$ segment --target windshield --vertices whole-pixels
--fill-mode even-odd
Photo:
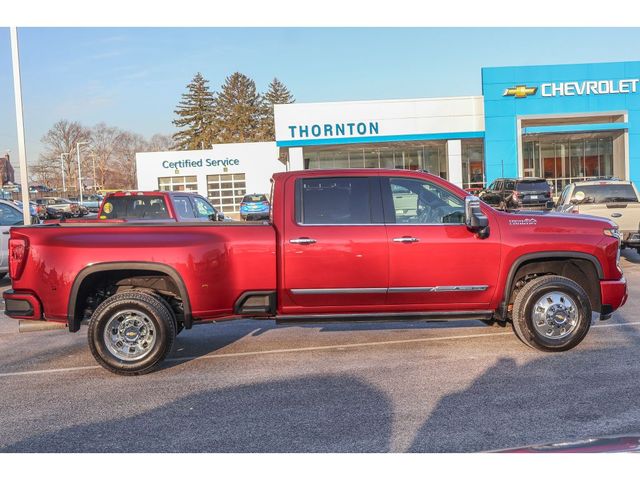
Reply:
[[[110,198],[105,203],[102,210],[101,219],[165,219],[170,218],[165,201],[163,196],[115,196]]]
[[[596,185],[576,186],[572,196],[571,202],[583,204],[594,203],[633,202],[638,202],[638,198],[632,185],[630,184],[607,184],[603,185]]]

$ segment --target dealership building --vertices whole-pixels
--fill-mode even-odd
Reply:
[[[274,106],[276,142],[216,145],[209,150],[142,153],[137,154],[138,189],[194,190],[209,198],[226,213],[237,212],[244,193],[269,193],[269,176],[276,171],[327,168],[403,168],[429,171],[465,188],[480,188],[500,177],[544,177],[554,184],[557,193],[571,181],[609,176],[640,181],[640,62],[482,68],[481,73],[481,96],[290,104]]]

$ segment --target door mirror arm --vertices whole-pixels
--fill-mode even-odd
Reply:
[[[465,197],[465,223],[468,229],[477,234],[478,238],[483,239],[489,237],[490,231],[488,217],[483,213],[480,204],[480,200],[475,196],[469,196]]]

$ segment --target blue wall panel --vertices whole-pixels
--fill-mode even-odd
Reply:
[[[546,97],[542,95],[541,85],[547,83],[598,81],[613,81],[616,87],[620,80],[640,79],[640,61],[592,64],[512,67],[483,68],[482,74],[485,115],[485,156],[487,181],[491,183],[495,178],[505,175],[517,175],[517,117],[531,115],[586,114],[616,111],[628,112],[630,178],[640,183],[640,80],[635,85],[637,91],[626,93],[581,94],[583,95]],[[505,89],[515,87],[519,85],[538,88],[536,93],[525,98],[516,98],[512,96],[504,96]]]

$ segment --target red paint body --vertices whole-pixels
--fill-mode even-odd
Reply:
[[[46,225],[11,228],[11,239],[25,238],[28,243],[28,254],[22,275],[12,280],[13,290],[5,293],[5,299],[29,294],[41,305],[31,318],[67,322],[69,297],[75,279],[86,266],[112,262],[150,262],[170,266],[178,273],[186,288],[194,321],[206,321],[234,317],[234,303],[246,291],[277,291],[277,315],[478,311],[497,310],[503,301],[512,266],[524,255],[543,252],[577,252],[595,257],[601,269],[600,290],[602,303],[616,309],[626,301],[626,283],[616,260],[618,240],[604,235],[603,230],[614,226],[609,221],[592,217],[560,214],[516,214],[499,212],[482,203],[482,210],[489,219],[490,235],[482,240],[464,225],[428,225],[394,224],[320,226],[298,225],[295,218],[295,180],[301,177],[322,177],[387,176],[423,179],[439,185],[461,199],[468,195],[465,191],[435,176],[417,171],[351,170],[286,172],[273,175],[272,223],[170,223],[154,225],[117,224]],[[481,291],[449,291],[388,293],[387,289],[432,286],[480,285],[488,287]],[[377,289],[375,293],[325,293],[306,295],[292,293],[296,289]],[[392,239],[405,236],[419,237],[419,243],[396,243]],[[306,245],[292,244],[290,240],[303,237],[314,238],[316,243]]]

